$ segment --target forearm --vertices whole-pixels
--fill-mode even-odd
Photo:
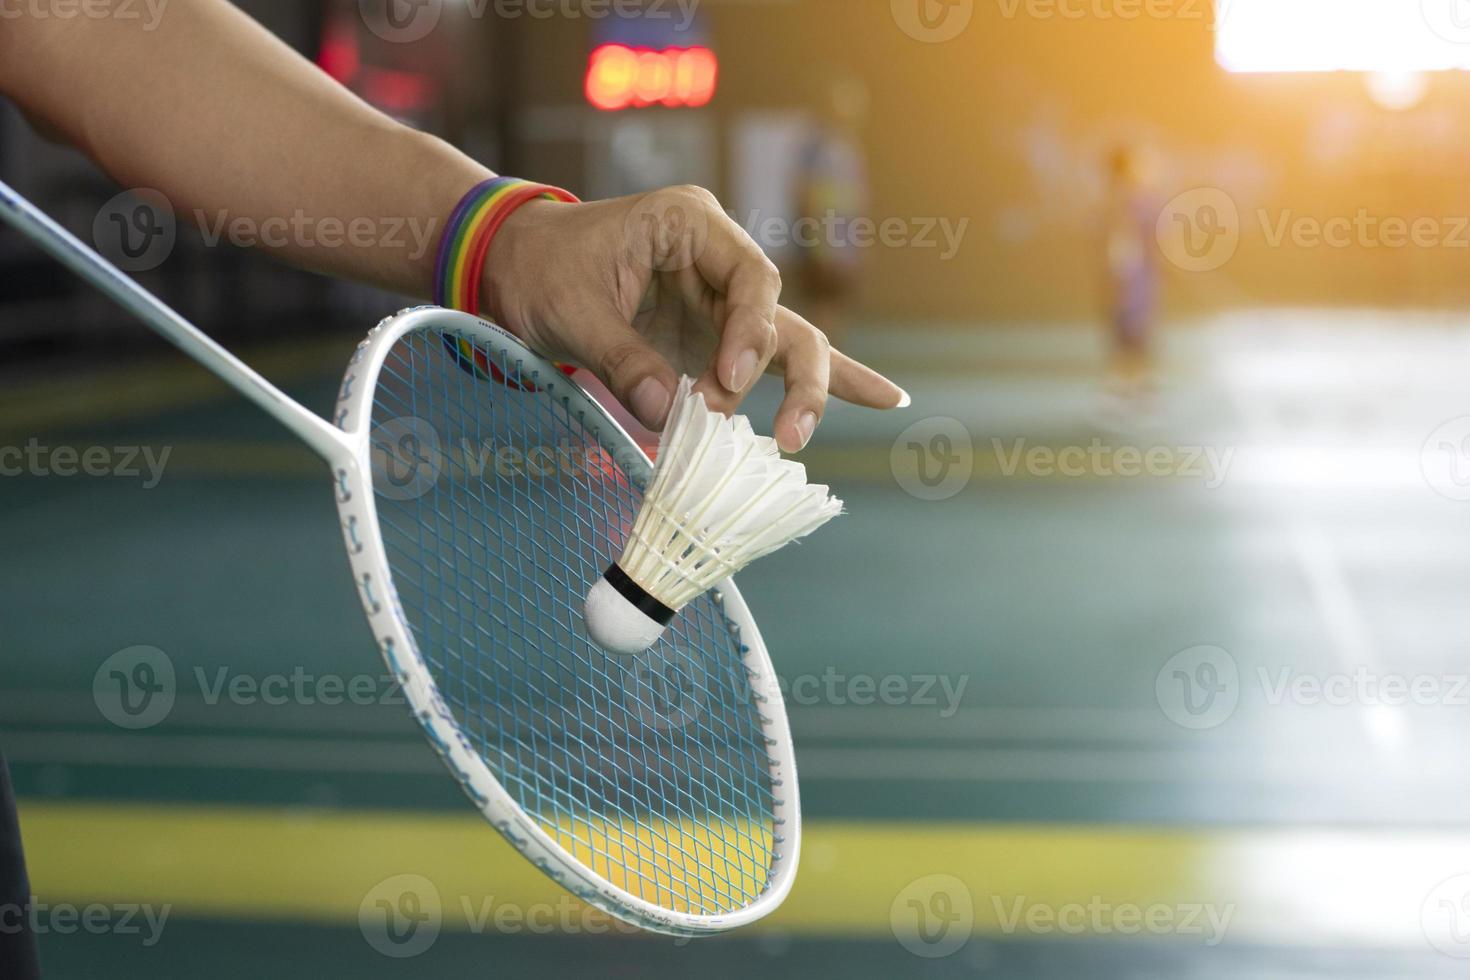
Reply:
[[[438,231],[461,195],[490,172],[443,142],[402,126],[363,103],[223,0],[190,0],[170,5],[151,33],[128,21],[22,17],[0,22],[0,91],[16,100],[25,112],[90,156],[123,186],[156,188],[170,199],[183,221],[202,224],[206,236],[248,240],[310,269],[372,282],[405,293],[425,295],[430,287]]]

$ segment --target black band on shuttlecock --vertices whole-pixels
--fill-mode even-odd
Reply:
[[[614,562],[604,574],[605,580],[623,597],[647,617],[662,626],[666,626],[674,618],[676,611],[668,607],[646,591]]]

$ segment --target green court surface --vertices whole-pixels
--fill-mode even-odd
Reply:
[[[848,502],[849,517],[739,577],[787,689],[809,834],[799,883],[787,908],[744,935],[705,943],[480,926],[454,911],[486,896],[530,908],[559,898],[479,825],[385,681],[343,560],[330,485],[313,456],[258,413],[173,357],[87,373],[84,385],[37,382],[0,389],[0,446],[168,450],[161,478],[113,476],[24,475],[0,479],[6,674],[0,681],[0,742],[13,767],[39,896],[54,902],[170,905],[172,917],[154,947],[125,934],[45,936],[43,950],[55,976],[519,976],[550,967],[575,976],[862,976],[1190,977],[1449,976],[1470,947],[1437,918],[1441,882],[1470,870],[1465,644],[1470,632],[1470,505],[1458,499],[1455,419],[1470,412],[1460,369],[1470,339],[1445,316],[1262,310],[1171,330],[1152,405],[1124,412],[1106,395],[1100,339],[1087,327],[869,328],[850,345],[912,391],[913,409],[883,416],[835,405],[806,462]],[[410,871],[434,880],[445,904],[443,935],[418,958],[379,955],[356,926],[360,901],[377,880]],[[111,724],[94,699],[94,681],[108,656],[139,644],[164,650],[178,677],[177,701],[161,724],[131,732]],[[325,410],[354,339],[344,334],[297,352],[251,352],[294,395]],[[955,899],[972,908],[950,952],[915,943],[911,909],[950,910]],[[1173,926],[1129,931],[1115,910],[1158,906],[1176,913]],[[1230,915],[1217,943],[1176,918],[1196,906]],[[1076,930],[1013,914],[1102,907]],[[356,704],[319,685],[322,678],[360,679]],[[757,393],[751,414],[768,420],[779,388]],[[1198,701],[1189,679],[1219,686],[1220,701]],[[1130,461],[1153,452],[1153,471],[1132,475]]]

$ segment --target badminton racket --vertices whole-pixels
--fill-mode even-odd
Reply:
[[[800,826],[796,771],[784,706],[764,643],[733,581],[726,581],[688,606],[654,647],[635,658],[609,656],[587,639],[580,606],[588,588],[616,558],[639,509],[652,466],[642,450],[580,385],[504,331],[478,317],[437,308],[411,309],[377,324],[352,354],[330,422],[298,404],[1,182],[0,217],[268,413],[313,449],[327,463],[351,573],[376,643],[432,747],[484,818],[537,867],[587,903],[646,929],[685,937],[722,932],[757,920],[777,907],[790,890],[798,861]],[[508,384],[485,379],[486,364]]]

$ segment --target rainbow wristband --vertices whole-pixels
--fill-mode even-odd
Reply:
[[[480,289],[483,271],[494,236],[509,216],[528,201],[539,199],[579,203],[576,197],[565,190],[509,177],[497,177],[482,182],[465,195],[451,215],[440,244],[434,279],[434,300],[437,305],[478,315],[480,311]],[[510,383],[484,353],[467,340],[445,336],[445,343],[454,351],[461,366],[480,377]],[[515,385],[533,391],[529,384],[521,382]],[[559,366],[569,375],[574,370],[566,366]]]

